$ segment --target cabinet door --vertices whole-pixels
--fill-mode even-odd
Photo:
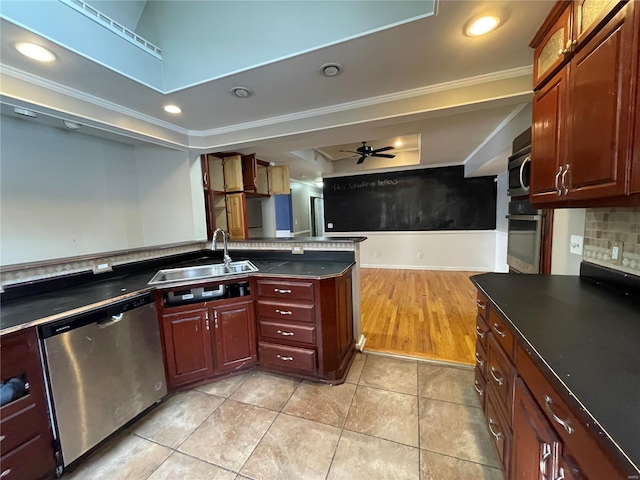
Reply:
[[[265,195],[269,194],[268,167],[268,166],[259,163],[257,166],[257,174],[256,189],[256,193]]]
[[[203,187],[206,190],[210,188],[210,177],[209,168],[208,155],[204,154],[200,156],[200,158],[202,175],[202,179]]]
[[[256,192],[257,182],[257,160],[254,153],[247,155],[242,155],[242,168],[243,186],[243,190],[252,192]]]
[[[562,70],[545,85],[542,90],[536,93],[533,100],[532,151],[530,200],[535,203],[552,202],[560,202],[563,198],[560,194],[560,178],[564,167],[565,131],[565,118],[566,112],[565,93],[568,67]]]
[[[576,54],[571,62],[568,93],[570,116],[568,128],[568,149],[567,162],[570,166],[567,181],[570,185],[569,199],[581,199],[616,196],[625,194],[627,178],[627,169],[631,155],[629,140],[630,126],[631,52],[633,36],[632,27],[632,3],[621,11]]]
[[[224,164],[224,159],[210,154],[207,155],[207,159],[209,174],[209,188],[216,192],[225,192]]]
[[[631,149],[632,153],[631,178],[629,188],[629,193],[640,193],[640,81],[636,81],[635,108],[631,109],[635,116],[635,125],[633,139],[633,144]],[[634,78],[640,78],[640,34],[637,33],[635,43],[635,52],[632,52],[632,56],[636,59]],[[640,32],[640,7],[636,6],[635,10],[634,29],[636,32]]]
[[[517,480],[550,480],[556,476],[558,457],[561,445],[560,440],[521,380],[519,378],[516,383],[514,409],[512,455],[512,479]]]
[[[214,197],[214,192],[210,190],[205,190],[204,193],[205,207],[205,211],[207,230],[207,237],[210,241],[213,237],[213,233],[217,227],[216,226],[215,206]]]
[[[248,237],[246,216],[245,199],[244,194],[238,193],[240,194],[228,194],[226,197],[227,219],[228,230],[232,239],[244,239]]]
[[[595,32],[606,18],[613,14],[624,1],[622,0],[574,0],[573,5],[573,46],[574,50],[579,49],[582,44]]]
[[[564,9],[558,18],[535,48],[534,53],[534,90],[539,89],[546,80],[566,61],[571,43],[571,37],[570,22],[571,10],[569,2],[566,2]]]
[[[194,381],[211,375],[213,371],[213,363],[210,339],[210,328],[207,310],[194,310],[172,314],[166,314],[162,316],[168,380],[170,386],[173,387]]]
[[[269,194],[291,194],[290,187],[289,165],[284,165],[282,166],[273,166],[269,167]]]
[[[234,370],[242,366],[253,364],[257,361],[257,348],[255,330],[255,319],[253,301],[248,300],[213,309],[216,358],[216,372],[219,373]]]
[[[242,157],[239,155],[229,157],[225,157],[224,166],[225,191],[230,192],[242,192],[244,188],[243,179]]]
[[[566,448],[563,448],[563,453],[560,459],[557,472],[558,471],[556,479],[561,480],[586,480],[586,476],[584,475],[579,467],[573,458],[566,450]]]

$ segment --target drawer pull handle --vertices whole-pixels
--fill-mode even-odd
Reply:
[[[479,386],[479,382],[476,380],[474,383],[474,388],[479,395],[482,396],[483,396],[484,392],[483,391]]]
[[[496,423],[494,419],[493,418],[489,418],[488,427],[492,435],[495,437],[496,441],[500,441],[502,434],[501,432],[497,432],[497,433],[493,430],[492,426]]]
[[[483,366],[485,362],[481,358],[478,353],[477,351],[475,354],[476,362],[477,362],[479,366]]]
[[[497,323],[494,323],[493,326],[494,331],[500,336],[503,338],[507,336],[506,335],[505,331],[500,330],[500,329]]]
[[[292,332],[288,332],[280,330],[277,330],[277,333],[282,335],[285,336],[294,336],[294,333]]]
[[[5,470],[0,474],[0,478],[4,478],[5,477],[11,473],[11,469],[7,469]]]
[[[284,294],[290,294],[292,291],[289,289],[279,289],[277,288],[273,290],[277,293]]]
[[[278,354],[276,357],[284,361],[292,361],[294,358],[290,356],[282,356]]]
[[[540,460],[540,471],[543,480],[548,480],[547,469],[547,461],[551,454],[551,447],[548,443],[543,443],[542,446]]]
[[[483,310],[487,309],[486,308],[486,304],[482,303],[478,300],[477,303],[478,308],[482,309]]]
[[[552,417],[554,421],[561,425],[569,434],[573,434],[573,429],[567,421],[563,420],[554,413],[551,407],[553,401],[551,397],[547,395],[544,396],[545,404],[545,408],[548,414]]]
[[[493,367],[491,367],[490,371],[491,375],[493,378],[498,384],[498,385],[502,386],[504,382],[504,380],[502,377],[498,377],[494,374],[497,370]]]
[[[477,335],[481,338],[483,338],[485,337],[485,333],[481,331],[478,325],[475,326]]]
[[[282,315],[291,315],[292,313],[292,311],[288,311],[280,310],[276,309],[276,313],[278,313]]]

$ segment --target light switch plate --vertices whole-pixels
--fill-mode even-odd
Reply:
[[[293,245],[292,246],[292,254],[303,254],[304,252],[304,248],[302,244],[295,244]]]
[[[570,253],[581,255],[583,254],[583,236],[575,235],[571,235],[570,240]]]

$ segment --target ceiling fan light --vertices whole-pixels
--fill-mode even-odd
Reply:
[[[68,120],[63,120],[63,124],[66,125],[64,126],[71,130],[78,130],[80,129],[82,125],[76,122],[75,122]]]
[[[170,105],[166,105],[163,107],[166,112],[173,114],[177,114],[181,113],[181,109],[177,105],[169,104]]]
[[[39,45],[27,42],[20,42],[15,44],[15,48],[23,55],[40,62],[51,62],[55,60],[56,56],[49,50]]]

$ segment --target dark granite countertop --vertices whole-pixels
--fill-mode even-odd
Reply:
[[[639,471],[640,463],[640,315],[640,299],[608,289],[589,280],[578,277],[506,274],[489,273],[471,277],[472,281],[498,308],[511,323],[515,332],[539,358],[534,358],[550,380],[562,393],[564,388],[567,394],[565,400],[575,406],[586,422],[594,425],[598,437],[623,461],[630,461],[629,467]]]
[[[329,243],[342,242],[351,243],[349,242],[357,243],[365,241],[368,237],[328,237],[324,236],[320,237],[266,237],[252,238],[237,240],[237,242],[244,243],[260,243],[269,242],[276,243],[280,242],[301,243]],[[235,241],[232,239],[229,240],[229,245],[232,245]]]
[[[4,334],[30,326],[42,324],[102,307],[114,302],[144,294],[155,289],[147,284],[159,269],[154,268],[127,275],[119,276],[23,298],[2,302],[0,310],[0,332]],[[353,265],[353,262],[305,261],[266,259],[254,259],[245,255],[244,259],[250,259],[260,271],[254,273],[239,275],[237,277],[274,275],[295,278],[317,279],[337,276]],[[171,268],[220,262],[206,255],[201,258],[166,265],[161,268]],[[208,279],[198,282],[189,281],[180,283],[184,285],[216,281],[216,279]],[[157,288],[168,288],[164,285]]]

